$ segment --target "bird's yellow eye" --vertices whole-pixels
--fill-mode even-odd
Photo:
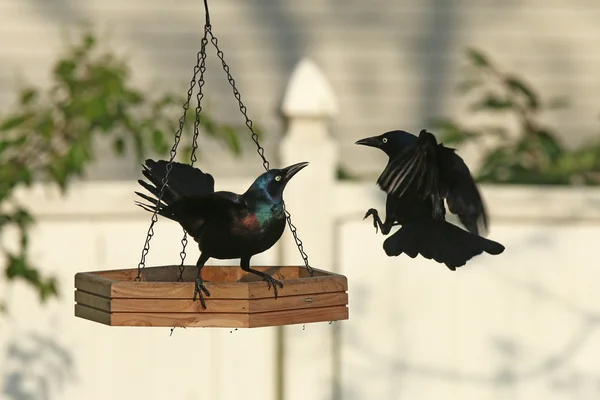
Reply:
[[[382,141],[383,143],[387,143],[388,139],[387,138],[383,138]]]
[[[276,176],[275,179],[276,181],[280,181],[282,177],[280,176]]]

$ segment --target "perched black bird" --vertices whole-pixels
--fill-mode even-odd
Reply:
[[[209,174],[187,164],[173,163],[161,202],[157,203],[163,179],[167,172],[168,161],[155,161],[150,159],[145,161],[143,174],[151,183],[141,180],[137,181],[156,198],[135,191],[135,193],[152,204],[135,203],[151,213],[158,207],[158,214],[178,222],[198,244],[201,254],[197,263],[196,291],[204,308],[206,308],[202,292],[209,298],[210,294],[204,285],[201,276],[201,270],[209,258],[226,259],[241,258],[240,266],[243,270],[260,276],[267,282],[269,289],[272,285],[276,299],[278,294],[277,287],[283,288],[283,283],[266,274],[250,268],[250,260],[253,255],[263,252],[272,247],[279,239],[283,233],[286,223],[284,211],[283,191],[290,179],[309,163],[305,162],[292,165],[282,169],[273,169],[260,175],[243,195],[225,191],[214,192],[214,178]]]
[[[360,140],[356,144],[379,148],[389,156],[388,164],[377,181],[380,188],[387,193],[385,222],[381,221],[377,210],[371,208],[364,217],[373,216],[375,228],[379,227],[384,235],[388,234],[394,225],[403,226],[384,242],[384,249],[389,256],[396,256],[405,253],[413,258],[418,254],[444,264],[452,270],[463,265],[471,258],[484,252],[496,255],[504,252],[504,246],[498,243],[479,236],[480,227],[487,231],[487,216],[484,204],[473,178],[462,158],[455,153],[455,149],[445,147],[429,132],[422,130],[418,137],[404,131],[390,131],[381,135]],[[450,212],[457,215],[469,232],[445,221],[445,199]]]

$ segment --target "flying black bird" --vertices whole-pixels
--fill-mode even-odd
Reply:
[[[135,203],[147,211],[152,212],[158,207],[158,214],[179,223],[198,244],[201,254],[197,262],[196,292],[199,296],[202,306],[206,308],[202,292],[209,298],[210,294],[204,285],[201,275],[201,270],[209,258],[226,259],[241,258],[240,267],[245,271],[261,276],[274,291],[276,299],[278,294],[277,287],[283,288],[283,284],[267,274],[250,268],[250,260],[253,255],[261,253],[272,247],[280,238],[285,228],[283,192],[286,185],[294,175],[309,163],[305,162],[292,165],[282,169],[272,169],[259,176],[243,195],[225,191],[214,192],[214,178],[209,174],[187,164],[173,163],[161,202],[158,202],[163,179],[166,175],[168,162],[163,160],[155,161],[150,159],[145,161],[143,174],[151,183],[139,180],[139,184],[149,191],[156,198],[137,192],[136,194],[152,204]]]
[[[377,181],[380,188],[387,193],[385,222],[381,221],[377,210],[371,208],[364,217],[372,216],[375,228],[379,227],[384,235],[388,234],[393,226],[402,225],[401,229],[396,232],[384,242],[384,249],[389,256],[396,256],[405,253],[413,258],[418,254],[444,264],[452,270],[463,265],[471,258],[484,252],[495,255],[504,252],[504,246],[498,243],[479,236],[480,224],[482,229],[487,231],[487,215],[483,201],[468,168],[460,156],[456,154],[454,149],[438,144],[434,136],[423,129],[418,137],[404,131],[393,131],[377,136],[358,140],[356,144],[379,148],[389,156],[388,164]],[[446,200],[450,212],[457,215],[469,232],[445,221],[446,208],[443,201]]]

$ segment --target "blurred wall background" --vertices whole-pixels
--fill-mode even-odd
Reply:
[[[271,150],[281,138],[283,130],[279,109],[285,86],[294,66],[304,57],[311,57],[323,70],[339,97],[340,115],[333,123],[332,134],[340,142],[341,164],[350,172],[361,175],[376,173],[378,168],[371,158],[353,144],[359,138],[398,128],[414,132],[426,127],[431,118],[449,115],[461,111],[454,90],[467,45],[477,47],[491,53],[501,66],[520,72],[547,96],[567,96],[571,101],[571,108],[551,115],[567,142],[574,144],[599,131],[600,56],[596,50],[600,39],[600,5],[594,0],[551,0],[499,1],[495,0],[359,1],[227,0],[210,3],[213,25],[252,118],[265,125],[265,143]],[[136,83],[158,90],[167,89],[185,93],[202,35],[203,6],[201,1],[183,0],[168,2],[157,0],[103,1],[37,0],[0,0],[0,108],[10,103],[16,77],[38,82],[46,82],[48,68],[60,50],[64,33],[84,23],[91,24],[108,39],[108,45],[130,58]],[[208,58],[206,107],[217,117],[242,122],[217,57]],[[242,161],[226,158],[209,144],[205,161],[224,175],[252,175],[261,171],[252,151],[247,151]],[[136,176],[137,168],[125,160],[113,160],[107,153],[88,174],[91,179],[127,179]]]

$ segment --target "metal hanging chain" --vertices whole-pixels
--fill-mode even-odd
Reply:
[[[220,49],[218,45],[218,40],[212,32],[208,16],[209,14],[207,0],[204,1],[207,18],[207,24],[206,28],[211,38],[211,42],[216,49],[217,55],[221,61],[223,69],[226,73],[229,84],[231,85],[234,96],[238,102],[240,110],[245,119],[245,123],[252,135],[251,136],[257,147],[257,151],[263,162],[263,166],[268,172],[270,165],[264,154],[265,150],[260,144],[258,140],[258,136],[253,127],[253,123],[247,114],[247,109],[241,99],[241,95],[237,88],[236,89],[235,81],[230,72],[230,68],[224,60],[224,53]],[[291,220],[291,215],[287,210],[284,202],[284,210],[287,222],[295,241],[301,256],[310,275],[313,276],[314,270],[309,264],[308,256],[303,249],[303,243],[297,233],[297,229],[293,224]]]
[[[200,75],[198,79],[197,105],[195,111],[194,132],[192,142],[192,149],[190,157],[190,164],[192,168],[197,160],[196,152],[198,148],[198,142],[200,118],[202,107],[201,102],[204,96],[202,89],[204,85],[204,74],[206,70],[206,46],[208,42],[207,36],[208,32],[205,25],[204,34],[201,43],[201,48],[198,57],[197,64],[199,64],[199,71]],[[183,282],[183,274],[185,269],[184,265],[186,256],[186,247],[188,243],[187,232],[183,229],[183,237],[181,241],[182,247],[180,254],[181,262],[179,268],[178,282]]]
[[[194,88],[196,84],[196,78],[199,72],[201,72],[200,81],[203,86],[204,82],[203,75],[205,70],[205,66],[207,37],[207,31],[205,27],[205,32],[201,48],[197,55],[197,63],[194,69],[193,77],[190,82],[190,87],[187,93],[187,99],[183,106],[183,114],[179,121],[179,127],[175,135],[174,144],[170,152],[170,159],[166,167],[166,173],[164,178],[163,178],[157,204],[161,202],[168,179],[181,137]],[[150,248],[150,242],[154,234],[154,226],[158,219],[158,207],[153,213],[138,267],[138,271],[135,280],[140,282],[143,267],[145,269],[145,260]],[[185,259],[185,246],[187,243],[187,238],[184,232],[184,239],[182,239],[183,251],[179,254],[182,258],[182,266]],[[195,158],[195,153],[197,135],[195,132],[192,156]],[[199,93],[199,100],[202,98]]]

